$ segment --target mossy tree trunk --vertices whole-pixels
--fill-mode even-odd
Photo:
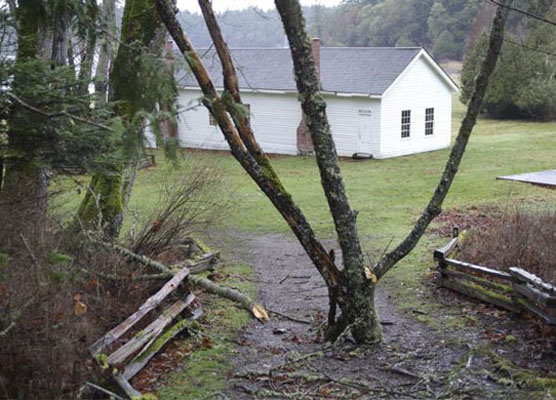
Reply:
[[[21,228],[41,228],[46,214],[47,178],[44,169],[36,162],[40,151],[40,143],[35,139],[37,130],[41,127],[43,117],[34,114],[16,102],[9,110],[8,127],[8,138],[11,156],[5,160],[5,174],[0,197],[1,207],[0,218],[3,229],[11,230],[15,233]],[[39,46],[39,31],[44,21],[44,13],[34,0],[20,0],[16,11],[18,48],[16,62],[22,64],[36,58]],[[13,82],[13,90],[16,95],[26,84],[26,77],[22,75],[15,75]]]
[[[109,100],[117,102],[116,112],[122,119],[124,123],[129,126],[134,114],[145,108],[144,95],[144,84],[139,77],[141,72],[138,66],[138,59],[143,51],[156,39],[160,22],[156,9],[151,0],[127,0],[125,4],[121,30],[120,44],[110,72],[108,95]],[[135,168],[135,163],[131,162],[120,166],[109,172],[95,172],[87,192],[79,208],[77,216],[78,222],[83,228],[96,230],[100,228],[105,236],[112,238],[118,237],[120,231],[127,199],[129,198],[134,181],[135,171],[128,171],[123,175],[125,168]],[[127,134],[139,134],[137,131]]]
[[[310,131],[321,179],[321,183],[333,218],[338,239],[342,252],[344,266],[338,288],[331,293],[331,302],[337,302],[342,312],[342,317],[339,322],[339,330],[349,325],[355,340],[359,343],[373,344],[382,341],[382,331],[379,319],[374,307],[374,283],[365,272],[371,266],[366,266],[358,235],[355,211],[351,208],[338,162],[337,154],[326,112],[326,104],[320,92],[319,78],[312,52],[311,42],[306,32],[305,23],[301,7],[297,1],[277,1],[276,6],[281,17],[290,46],[299,96],[306,123]],[[328,323],[334,323],[333,317]],[[329,331],[334,332],[333,325]]]

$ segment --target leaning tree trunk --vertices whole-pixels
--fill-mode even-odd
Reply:
[[[252,179],[266,195],[288,224],[328,285],[332,287],[338,286],[339,271],[326,250],[318,240],[311,226],[290,195],[285,189],[267,157],[262,151],[255,140],[254,135],[239,96],[238,81],[228,49],[215,23],[215,29],[209,29],[212,35],[216,34],[219,38],[213,40],[223,64],[226,91],[220,96],[217,92],[213,83],[199,56],[183,31],[175,16],[175,10],[169,0],[155,0],[161,18],[183,55],[185,60],[195,76],[204,95],[203,103],[214,117],[231,149],[232,154]],[[208,9],[205,2],[200,2],[203,9]]]
[[[121,31],[120,45],[110,73],[109,86],[109,100],[117,102],[116,112],[131,129],[131,120],[136,113],[145,107],[144,96],[144,86],[140,79],[140,69],[137,65],[137,61],[141,54],[153,41],[158,35],[160,23],[156,10],[149,0],[127,0],[125,5]],[[120,165],[112,173],[96,172],[93,177],[87,192],[78,210],[77,221],[85,229],[101,229],[106,237],[114,238],[119,235],[123,219],[126,199],[128,199],[134,181],[135,171],[129,171],[123,176],[123,171],[129,165]],[[137,134],[137,132],[128,132],[128,134]]]
[[[417,244],[432,220],[441,213],[441,208],[456,175],[464,155],[466,147],[475,125],[487,90],[490,78],[495,69],[503,45],[506,19],[508,11],[504,4],[497,8],[490,33],[488,49],[475,82],[475,86],[467,110],[441,178],[429,203],[406,238],[393,250],[385,255],[379,262],[374,271],[379,279],[390,270],[395,264],[406,256]]]
[[[12,156],[4,160],[5,166],[4,182],[2,187],[1,200],[0,221],[2,228],[15,234],[21,228],[41,228],[46,215],[47,180],[44,169],[39,166],[36,159],[40,150],[40,145],[33,137],[32,133],[40,128],[42,122],[41,117],[32,114],[17,102],[9,109],[8,128],[8,141]],[[39,46],[39,29],[41,25],[41,11],[34,0],[20,0],[17,12],[17,21],[18,29],[17,34],[18,46],[16,63],[23,64],[36,58]],[[13,89],[15,94],[26,85],[25,76],[15,75],[13,81]]]

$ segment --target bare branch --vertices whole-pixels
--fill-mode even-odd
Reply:
[[[49,113],[30,104],[26,102],[22,99],[13,93],[7,92],[8,97],[12,98],[14,100],[19,104],[25,108],[33,112],[43,116],[49,119],[60,117],[66,117],[104,130],[113,132],[114,131],[111,127],[89,120],[69,113],[65,111],[62,111],[53,113]]]
[[[475,83],[475,88],[465,116],[463,120],[453,148],[440,181],[429,203],[409,234],[394,250],[384,256],[375,268],[374,273],[380,278],[415,247],[427,228],[434,218],[440,214],[442,204],[451,186],[457,172],[465,151],[470,136],[476,123],[489,82],[491,76],[496,66],[504,39],[505,22],[509,10],[503,6],[499,6],[496,13],[490,35],[488,50]]]

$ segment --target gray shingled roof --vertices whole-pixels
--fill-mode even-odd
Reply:
[[[377,95],[382,95],[400,74],[422,49],[417,47],[411,48],[359,48],[321,47],[321,73],[322,87],[323,91]],[[293,66],[289,48],[243,48],[239,49],[230,49],[237,68],[241,89],[258,89],[292,91],[296,91],[296,87],[293,74]],[[220,62],[214,50],[198,49],[199,53],[203,55],[203,61],[217,87],[223,87]],[[180,86],[198,86],[193,76],[182,68],[177,70],[176,77]]]

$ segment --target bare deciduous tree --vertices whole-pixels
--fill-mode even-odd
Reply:
[[[440,181],[428,205],[407,237],[392,251],[387,254],[374,266],[366,265],[357,232],[356,213],[350,206],[326,114],[326,105],[319,91],[318,77],[300,4],[297,0],[274,0],[290,43],[296,81],[302,107],[313,141],[322,184],[334,222],[343,257],[343,269],[339,269],[317,238],[308,221],[283,186],[266,156],[256,141],[241,100],[237,76],[228,47],[223,37],[209,0],[198,0],[223,68],[224,90],[221,94],[217,91],[200,58],[175,18],[175,9],[168,0],[156,0],[159,14],[195,76],[204,95],[203,103],[215,118],[229,145],[233,155],[266,195],[288,223],[325,281],[330,293],[329,339],[333,339],[348,327],[359,344],[373,344],[382,340],[382,331],[374,305],[374,292],[379,279],[415,247],[430,223],[440,212],[442,203],[446,196],[460,164],[470,135],[476,122],[482,101],[501,49],[507,12],[499,6],[493,23],[488,51],[477,79],[473,97]],[[340,319],[335,319],[336,303],[341,310]]]

